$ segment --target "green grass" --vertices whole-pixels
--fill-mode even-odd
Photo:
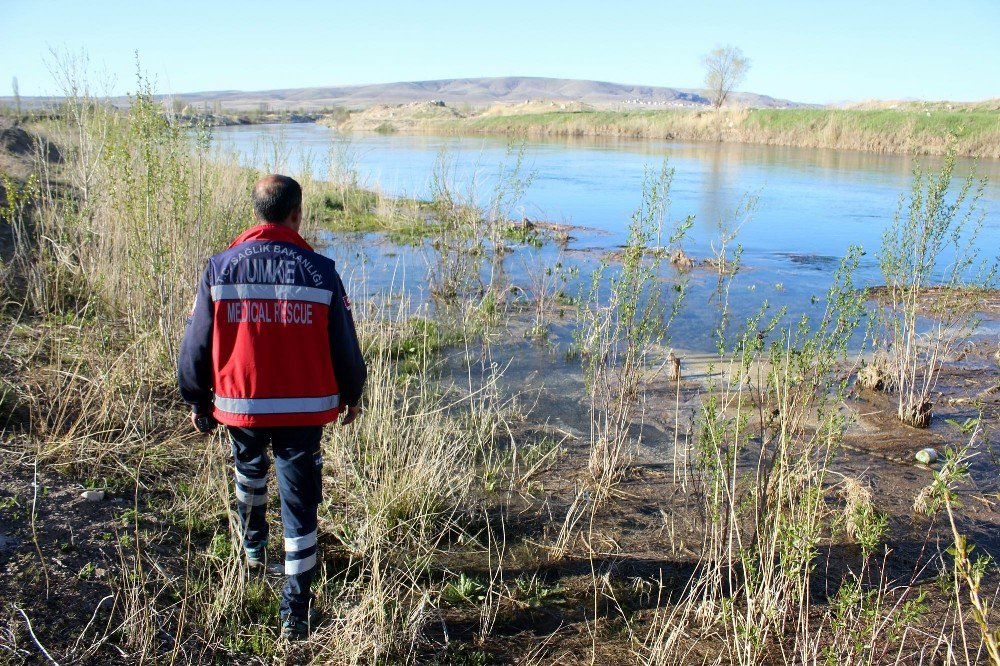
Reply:
[[[398,245],[418,245],[435,233],[438,225],[434,222],[425,220],[421,218],[409,219],[387,228],[382,226],[381,230],[385,232],[389,240]]]
[[[544,245],[544,240],[541,233],[537,228],[514,224],[510,224],[504,228],[501,235],[506,240],[517,243],[529,245],[533,247],[539,248]]]
[[[429,358],[436,356],[446,347],[457,343],[464,338],[459,331],[449,330],[435,320],[420,317],[412,317],[404,322],[389,340],[390,347],[385,350],[392,359],[397,362],[400,375],[414,374],[425,368]]]
[[[382,226],[373,211],[377,200],[374,193],[359,188],[331,189],[327,192],[318,194],[309,204],[308,208],[313,211],[316,220],[322,227],[337,231],[378,231]]]
[[[813,147],[852,149],[894,153],[944,154],[953,139],[957,154],[1000,159],[1000,111],[983,107],[947,109],[934,107],[907,109],[738,109],[725,111],[719,116],[709,111],[684,109],[670,110],[553,112],[504,116],[476,117],[451,121],[446,126],[450,130],[517,135],[604,136],[684,140],[713,140]]]
[[[915,135],[927,134],[938,136],[955,135],[959,137],[980,137],[996,133],[1000,127],[1000,111],[938,111],[859,110],[791,109],[760,109],[748,115],[747,124],[772,130],[785,131],[803,129],[818,129],[833,123],[865,132],[886,133],[911,132]]]
[[[329,187],[314,195],[306,208],[312,212],[313,220],[324,229],[340,232],[385,232],[393,243],[404,245],[417,245],[435,232],[436,225],[418,214],[432,209],[431,203],[414,199],[397,197],[392,199],[392,213],[379,213],[379,195],[371,191],[355,187]]]
[[[221,644],[234,652],[269,657],[275,653],[275,634],[271,627],[278,616],[279,597],[263,577],[248,578],[241,612],[226,616],[223,622]]]

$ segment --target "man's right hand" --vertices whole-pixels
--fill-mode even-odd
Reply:
[[[361,407],[357,405],[353,405],[348,407],[344,417],[340,423],[341,426],[345,426],[351,424],[362,412]]]

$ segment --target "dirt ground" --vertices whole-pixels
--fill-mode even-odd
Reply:
[[[567,557],[552,560],[545,545],[552,544],[577,482],[585,473],[587,446],[584,437],[566,437],[551,467],[538,477],[544,492],[500,494],[492,500],[489,520],[504,527],[509,551],[505,579],[536,579],[547,595],[542,601],[503,600],[487,645],[473,642],[481,623],[477,610],[443,602],[438,620],[427,627],[426,663],[476,663],[457,660],[464,654],[495,663],[513,663],[532,654],[547,664],[633,664],[635,646],[648,629],[655,608],[680,597],[699,563],[699,525],[705,511],[677,479],[683,478],[656,440],[670,435],[653,420],[641,451],[613,498],[596,513],[586,536],[591,552],[576,546]],[[168,492],[152,484],[147,488],[110,488],[106,499],[94,503],[81,498],[82,485],[49,469],[37,470],[20,437],[6,435],[0,451],[0,594],[9,612],[0,628],[0,663],[39,663],[42,646],[54,655],[70,653],[72,646],[98,643],[105,634],[116,602],[112,582],[122,574],[121,540],[129,534],[137,500],[145,526],[159,534],[153,546],[168,568],[179,559],[180,536],[170,524]],[[991,425],[1000,420],[1000,393],[991,340],[973,344],[961,362],[946,368],[939,383],[932,426],[922,431],[897,424],[890,395],[857,390],[847,406],[858,415],[831,470],[862,479],[871,486],[878,509],[890,517],[889,545],[878,572],[892,580],[933,582],[939,572],[930,563],[949,543],[942,521],[914,515],[914,497],[931,481],[934,467],[915,463],[913,453],[928,446],[940,451],[962,443],[962,435],[948,422],[981,416]],[[992,449],[996,436],[990,433],[972,465],[972,483],[962,490],[961,528],[981,551],[1000,558],[1000,467]],[[830,542],[821,551],[814,594],[818,612],[857,553],[856,545]],[[77,663],[130,663],[111,637]],[[481,559],[460,554],[440,565],[476,577],[490,576]],[[681,384],[682,403],[693,404],[705,385],[697,376]],[[672,405],[677,387],[664,385],[650,397]],[[343,562],[332,539],[324,539],[329,566]],[[524,437],[561,429],[551,424],[525,425]],[[214,659],[257,664],[252,656],[215,654]],[[711,655],[716,646],[710,637],[699,642],[696,652]],[[295,663],[295,649],[285,654],[286,663]]]

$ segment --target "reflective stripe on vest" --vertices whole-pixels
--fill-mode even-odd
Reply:
[[[215,396],[214,404],[217,409],[228,413],[249,415],[299,413],[314,413],[327,411],[339,407],[339,393],[326,396],[316,397],[282,398],[235,398],[219,396]]]
[[[211,294],[213,301],[228,300],[275,300],[306,301],[330,305],[333,293],[329,290],[311,287],[292,285],[244,284],[226,284],[211,287]]]

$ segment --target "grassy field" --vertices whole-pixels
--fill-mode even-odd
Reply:
[[[932,366],[935,429],[905,428],[894,417],[906,389],[923,416],[925,392],[884,380],[867,390],[854,383],[860,361],[847,345],[869,316],[853,279],[861,248],[845,257],[813,317],[791,321],[766,308],[747,322],[730,322],[726,305],[741,253],[724,249],[712,268],[671,266],[690,220],[666,229],[672,171],[649,169],[624,245],[567,294],[568,257],[533,264],[530,249],[554,240],[506,219],[531,180],[514,154],[489,198],[456,186],[444,169],[434,175],[431,202],[401,201],[360,189],[349,165],[336,165],[323,181],[301,173],[308,232],[333,231],[335,244],[366,242],[417,246],[422,270],[411,276],[427,301],[412,302],[403,284],[373,290],[366,280],[389,267],[357,263],[350,286],[369,375],[362,418],[351,428],[327,428],[316,603],[324,615],[309,640],[291,645],[278,638],[276,603],[281,577],[250,574],[239,545],[227,442],[193,434],[174,386],[177,348],[203,262],[251,222],[248,192],[259,173],[214,150],[206,128],[194,132],[163,115],[143,80],[127,112],[73,96],[59,114],[32,128],[35,147],[3,161],[0,382],[0,664],[56,663],[427,664],[463,666],[498,664],[972,664],[998,660],[997,473],[985,426],[1000,418],[1000,394],[995,389],[994,341],[934,346],[932,359],[896,344],[896,368]],[[938,245],[916,242],[904,232],[927,228],[946,240],[955,216],[948,175],[914,182],[915,205],[885,242],[900,292],[920,295],[921,283],[906,278],[917,246],[920,271],[931,272]],[[671,376],[670,324],[694,278],[719,284],[711,311],[719,351]],[[539,397],[504,374],[526,357],[533,373],[572,378]],[[914,338],[915,302],[904,299],[872,323]],[[928,445],[943,453],[934,467],[912,465],[913,450]],[[558,326],[573,340],[560,348],[550,338]],[[106,491],[101,502],[81,499],[84,488]],[[556,404],[549,414],[535,413],[542,396]]]
[[[351,130],[456,132],[522,136],[599,136],[675,140],[718,141],[871,151],[875,152],[943,155],[952,149],[958,155],[1000,160],[1000,110],[990,105],[928,105],[917,108],[887,109],[730,109],[720,112],[690,109],[617,111],[586,110],[556,110],[556,104],[540,104],[505,107],[495,106],[483,112],[459,113],[452,109],[428,104],[414,104],[395,107],[377,107],[323,122]],[[553,111],[538,111],[549,106]]]
[[[945,154],[951,145],[961,155],[1000,160],[1000,112],[993,110],[949,111],[845,110],[808,109],[748,109],[723,112],[720,116],[708,111],[599,111],[568,113],[553,113],[471,118],[449,124],[456,130],[524,136],[611,136],[654,139],[723,141],[856,150],[890,153]]]

